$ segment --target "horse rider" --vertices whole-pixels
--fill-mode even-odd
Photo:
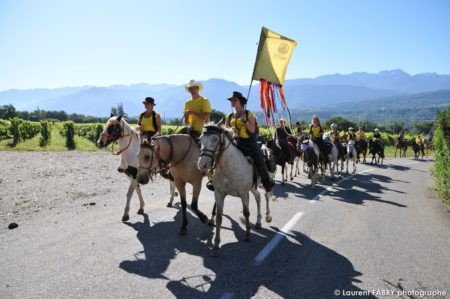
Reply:
[[[433,134],[431,130],[428,134],[426,139],[431,142],[432,142]]]
[[[261,177],[261,181],[266,191],[270,192],[276,183],[274,181],[270,176],[265,162],[257,143],[256,130],[256,116],[250,111],[245,109],[247,102],[247,100],[240,92],[234,91],[229,99],[234,112],[228,115],[227,114],[225,126],[228,130],[234,132],[234,136],[238,149],[242,151],[244,155],[252,157],[255,166],[258,172]]]
[[[349,141],[351,140],[356,141],[356,132],[355,134],[354,129],[353,127],[349,127],[348,130],[347,139],[347,143],[351,142]]]
[[[397,137],[397,141],[399,144],[403,146],[404,142],[404,131],[405,130],[401,129]]]
[[[375,143],[376,142],[382,146],[380,147],[383,147],[382,138],[381,140],[381,135],[378,128],[375,128],[374,131],[374,135],[373,133],[372,139]]]
[[[154,111],[154,106],[156,106],[155,101],[152,97],[146,97],[143,103],[146,110],[140,114],[138,120],[138,125],[136,128],[139,133],[140,131],[141,137],[147,138],[149,142],[152,137],[161,135],[161,119],[160,114]]]
[[[415,143],[416,143],[419,149],[421,149],[423,157],[425,155],[424,150],[424,142],[420,135],[421,134],[417,135],[416,140],[415,138]]]
[[[294,154],[291,149],[289,145],[288,137],[293,137],[292,134],[291,130],[287,127],[286,126],[286,121],[282,117],[279,121],[279,125],[274,134],[274,138],[279,148],[283,149],[282,150],[288,158],[288,162],[290,162],[291,163],[294,159]]]
[[[234,113],[228,115],[226,119],[225,126],[234,132],[234,136],[236,140],[236,147],[241,150],[244,155],[252,157],[253,161],[258,172],[261,177],[261,181],[267,192],[271,192],[274,185],[275,187],[275,182],[269,175],[266,164],[256,141],[257,141],[255,132],[256,130],[256,116],[252,112],[245,109],[245,105],[247,105],[247,100],[240,92],[234,91],[232,95],[228,100],[231,102],[231,106],[234,108]]]
[[[297,138],[301,138],[303,136],[303,132],[300,122],[296,122],[294,131]]]
[[[365,143],[365,134],[362,128],[363,127],[359,127],[357,132],[356,133],[356,141],[364,141]]]
[[[326,144],[324,140],[323,139],[323,134],[324,132],[322,127],[320,123],[319,117],[316,115],[314,115],[309,126],[309,133],[311,140],[317,144],[324,157],[326,163],[328,159],[328,155],[326,153]]]
[[[340,135],[338,130],[337,129],[337,125],[336,123],[332,123],[331,126],[331,131],[329,134],[338,150],[340,158],[341,157],[343,157],[344,162],[345,160],[344,148],[340,140]]]
[[[357,160],[359,163],[359,157],[360,153],[362,150],[363,149],[362,144],[366,143],[366,139],[365,134],[362,128],[363,127],[359,127],[357,132],[356,133],[356,143],[358,155]]]
[[[199,94],[203,89],[203,85],[201,83],[194,80],[190,80],[190,81],[185,87],[186,92],[191,93],[191,99],[185,102],[183,111],[185,120],[186,127],[181,130],[180,133],[189,134],[197,140],[201,134],[204,126],[205,121],[208,121],[210,117],[211,111],[210,103],[208,99],[204,97]]]

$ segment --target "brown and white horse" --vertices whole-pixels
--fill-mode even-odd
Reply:
[[[120,155],[121,159],[119,170],[119,172],[124,172],[130,180],[130,184],[126,196],[127,197],[125,210],[121,221],[129,221],[130,201],[135,189],[138,195],[140,206],[138,213],[142,215],[144,212],[144,205],[145,205],[140,187],[136,180],[138,169],[138,161],[137,156],[139,149],[140,142],[138,133],[120,116],[117,117],[111,117],[108,121],[97,142],[98,147],[101,148],[107,147],[112,142],[117,141],[119,145],[119,151],[113,154]]]

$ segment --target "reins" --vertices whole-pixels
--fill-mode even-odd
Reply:
[[[168,163],[170,163],[173,159],[173,143],[169,136],[163,136],[159,139],[166,139],[169,145],[169,156],[167,160],[165,160],[161,159],[160,150],[160,146],[158,146],[158,150],[156,151],[154,146],[148,146],[154,154],[155,155],[157,160],[158,160],[158,165],[160,169],[153,173],[161,173],[162,171],[169,170],[170,168],[175,166],[183,162],[189,153],[191,149],[192,145],[192,137],[189,138],[189,146],[187,150],[184,154],[182,158],[178,161],[167,166],[162,166],[162,162],[164,161]],[[150,165],[148,169],[150,171],[152,165],[154,160],[153,161],[153,156],[152,154],[152,159]],[[145,167],[138,167],[141,168],[147,168]]]

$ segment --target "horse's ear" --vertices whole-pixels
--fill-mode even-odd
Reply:
[[[123,116],[124,115],[121,115],[117,117],[117,121],[120,122]]]
[[[115,115],[112,113],[111,112],[110,117],[113,117]]]

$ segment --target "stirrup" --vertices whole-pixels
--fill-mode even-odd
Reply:
[[[206,188],[211,191],[214,191],[214,187],[212,183],[212,181],[208,181],[206,184]]]

